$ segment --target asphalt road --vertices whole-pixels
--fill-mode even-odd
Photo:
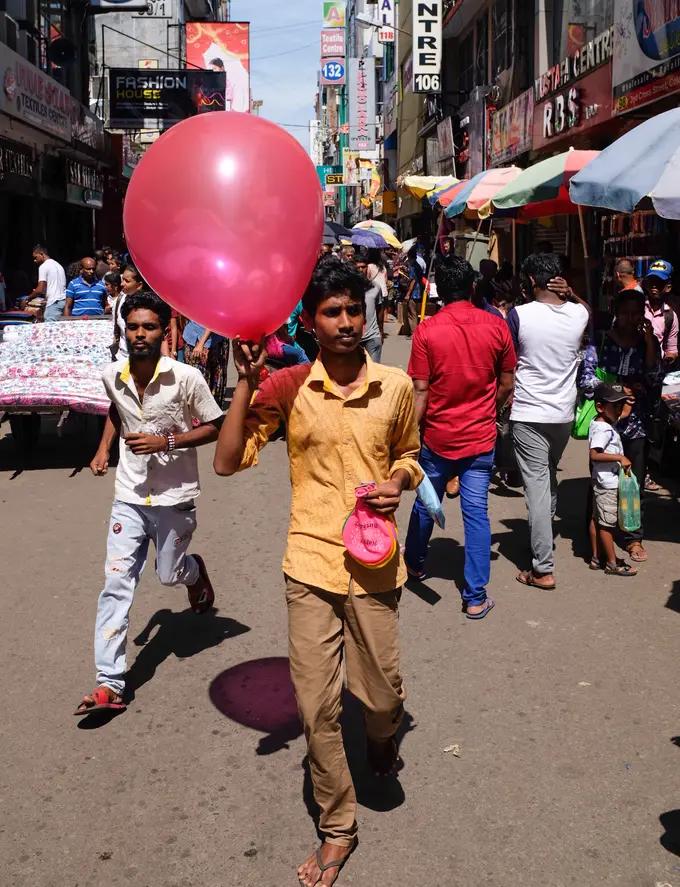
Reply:
[[[126,713],[92,730],[70,713],[93,684],[92,634],[114,478],[95,479],[81,466],[95,442],[77,422],[58,440],[49,422],[33,466],[17,474],[8,424],[0,429],[2,628],[0,883],[13,887],[195,887],[276,887],[297,884],[294,871],[316,842],[303,763],[305,750],[287,676],[285,610],[280,566],[287,522],[288,490],[285,444],[270,444],[257,469],[229,480],[213,476],[209,451],[201,451],[203,488],[194,548],[206,557],[218,593],[218,613],[202,619],[187,612],[185,592],[161,588],[147,568],[132,612],[129,651],[136,696]],[[455,582],[461,575],[463,550],[459,504],[446,501],[447,531],[434,534],[427,585],[404,593],[401,620],[408,717],[401,748],[405,764],[399,784],[382,793],[364,772],[359,714],[350,699],[346,708],[346,739],[360,797],[360,844],[338,883],[356,885],[447,885],[483,887],[680,887],[680,722],[678,716],[678,630],[680,626],[679,507],[667,493],[649,498],[649,562],[632,581],[590,573],[582,556],[581,532],[587,483],[586,444],[572,442],[563,463],[557,544],[558,588],[553,594],[527,590],[514,581],[518,568],[528,566],[526,515],[522,496],[492,492],[494,612],[480,624],[463,619]],[[386,346],[386,360],[404,367],[409,344],[392,336]],[[408,522],[410,495],[399,513],[402,532]]]

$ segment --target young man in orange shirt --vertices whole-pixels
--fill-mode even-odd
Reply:
[[[318,266],[303,300],[306,315],[312,322],[321,351],[315,363],[279,371],[258,385],[265,355],[260,344],[235,342],[234,355],[239,380],[217,444],[214,465],[217,474],[228,475],[257,464],[259,452],[282,421],[286,422],[292,491],[290,529],[283,567],[286,579],[291,674],[308,745],[308,755],[324,844],[297,870],[302,887],[332,884],[357,841],[356,798],[344,751],[340,722],[344,663],[348,688],[364,705],[370,763],[377,774],[387,775],[395,771],[398,757],[395,735],[402,718],[405,695],[399,670],[398,601],[406,573],[399,551],[380,569],[370,569],[351,559],[341,539],[344,521],[355,505],[355,489],[368,480],[378,484],[367,498],[378,514],[392,515],[398,507],[403,489],[414,489],[423,477],[417,462],[419,443],[411,381],[401,370],[374,363],[360,346],[365,316],[366,279],[345,262],[328,258]]]

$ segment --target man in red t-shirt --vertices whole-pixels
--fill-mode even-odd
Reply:
[[[474,272],[468,261],[452,255],[438,261],[435,276],[438,294],[446,305],[438,314],[418,327],[413,337],[412,352],[408,372],[414,381],[417,417],[421,427],[422,445],[420,463],[441,500],[449,477],[459,476],[465,539],[464,587],[461,592],[466,616],[471,619],[483,619],[494,605],[485,590],[490,578],[490,555],[491,535],[488,514],[488,491],[493,467],[497,409],[505,403],[513,389],[516,358],[509,328],[502,318],[476,308],[470,302],[473,290]],[[418,499],[412,511],[406,544],[405,558],[410,575],[417,579],[425,578],[424,565],[434,522]]]

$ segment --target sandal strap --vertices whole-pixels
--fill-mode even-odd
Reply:
[[[322,862],[321,852],[321,848],[318,848],[316,852],[316,860],[319,870],[323,873],[333,868],[341,868],[347,860],[352,851],[353,847],[349,847],[346,855],[340,859],[336,860],[332,860],[326,863]]]

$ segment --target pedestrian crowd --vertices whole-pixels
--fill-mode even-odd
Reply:
[[[479,622],[492,612],[489,489],[494,472],[525,490],[529,530],[526,568],[516,575],[521,585],[548,592],[558,587],[553,538],[559,465],[580,410],[591,409],[588,437],[590,496],[585,506],[592,545],[591,569],[629,578],[646,559],[643,520],[620,531],[621,485],[634,475],[642,492],[648,484],[648,444],[663,375],[678,359],[678,320],[672,305],[672,266],[665,259],[654,262],[640,283],[624,259],[615,268],[619,285],[610,325],[596,338],[590,308],[571,288],[559,255],[540,251],[525,258],[520,273],[485,259],[477,274],[444,237],[433,262],[433,288],[417,243],[387,258],[378,250],[324,248],[303,298],[283,325],[261,342],[231,342],[237,381],[225,416],[228,339],[179,315],[152,292],[128,257],[105,249],[65,271],[41,245],[34,250],[39,282],[14,308],[42,313],[45,321],[107,315],[112,325],[112,362],[102,378],[112,405],[91,468],[96,477],[106,474],[116,445],[120,450],[108,536],[104,587],[99,598],[95,627],[96,687],[78,704],[77,716],[125,709],[129,610],[152,542],[156,551],[156,573],[163,586],[186,586],[190,608],[199,616],[210,613],[216,594],[204,558],[189,551],[196,528],[196,500],[200,491],[196,447],[213,444],[215,474],[225,478],[258,465],[266,444],[284,428],[293,493],[284,563],[291,675],[306,738],[322,843],[297,870],[304,887],[333,883],[357,843],[356,798],[339,730],[343,681],[364,706],[368,764],[380,779],[394,779],[400,766],[397,735],[404,711],[405,690],[399,668],[398,609],[402,585],[426,580],[429,542],[444,494],[460,496],[466,551],[461,592],[463,616]],[[388,314],[399,315],[403,333],[412,339],[408,373],[381,362]],[[417,490],[402,553],[397,547],[394,515],[406,490]],[[437,309],[421,320],[424,297],[435,292]],[[617,557],[617,542],[629,557]]]

